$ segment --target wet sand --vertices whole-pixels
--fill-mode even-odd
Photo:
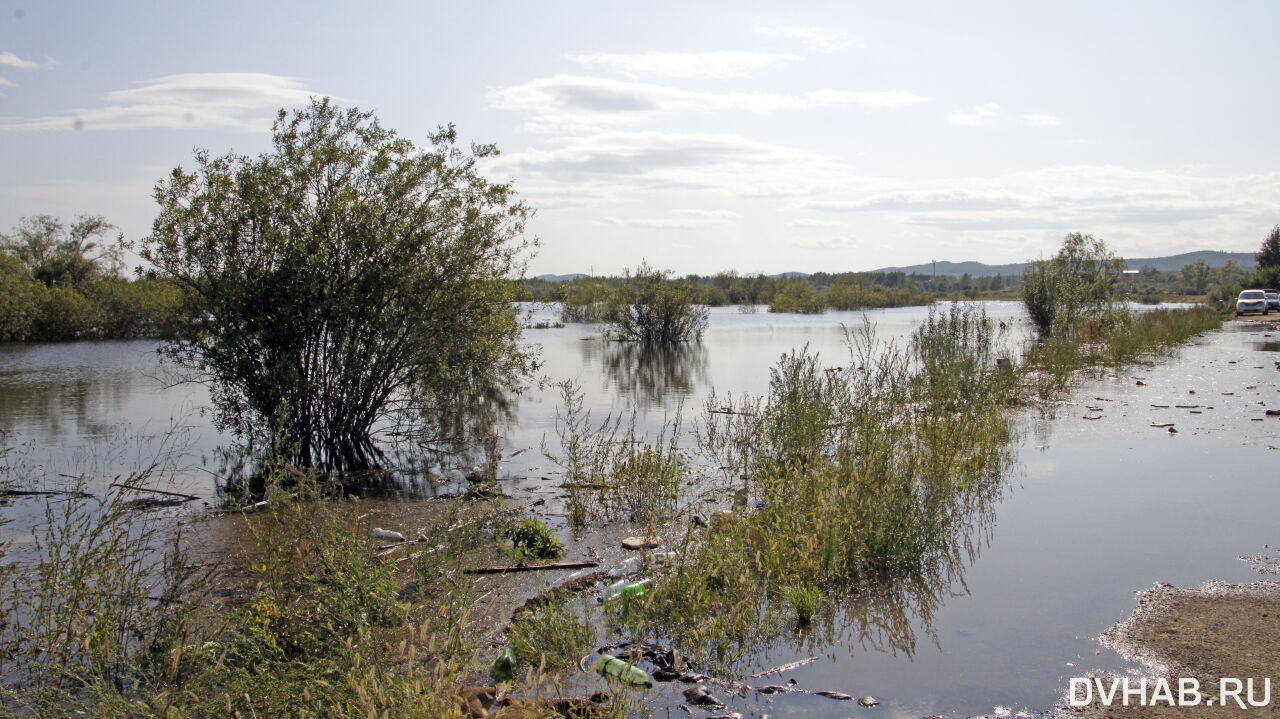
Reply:
[[[1198,589],[1180,588],[1161,583],[1142,594],[1133,616],[1104,633],[1102,641],[1128,657],[1141,661],[1150,671],[1148,683],[1157,678],[1167,679],[1176,700],[1179,677],[1197,678],[1205,701],[1197,706],[1145,706],[1102,705],[1095,685],[1093,703],[1085,707],[1062,707],[1056,715],[1061,718],[1069,717],[1126,719],[1132,717],[1255,717],[1280,716],[1280,583],[1263,581],[1245,585],[1210,583]],[[1264,680],[1270,678],[1271,690],[1267,706],[1242,708],[1228,696],[1225,706],[1219,704],[1221,678],[1254,679],[1254,699],[1264,701]],[[1248,705],[1247,689],[1240,695]],[[1130,686],[1136,686],[1136,677],[1130,677]],[[1147,697],[1153,697],[1154,689],[1147,689]],[[1110,677],[1104,679],[1104,686],[1110,686]]]

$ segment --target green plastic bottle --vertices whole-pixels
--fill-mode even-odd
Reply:
[[[605,676],[614,678],[625,683],[636,685],[651,686],[652,684],[648,674],[643,670],[621,659],[608,655],[603,655],[596,666],[596,671]]]
[[[514,674],[515,664],[515,657],[510,647],[502,647],[498,652],[497,656],[491,668],[491,676],[495,682],[507,682],[512,680]]]
[[[619,593],[623,598],[638,599],[644,595],[647,586],[652,581],[647,579],[642,581],[630,583],[621,588]]]

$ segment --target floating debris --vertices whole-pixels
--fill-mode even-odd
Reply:
[[[867,695],[859,699],[858,702],[861,705],[865,707],[873,707],[881,703],[871,695]]]
[[[686,700],[691,704],[697,706],[706,706],[721,709],[725,708],[725,704],[713,695],[704,687],[699,686],[686,689],[683,693]]]
[[[851,701],[855,697],[841,692],[822,690],[824,691],[815,691],[810,693],[815,695],[822,696],[835,700],[843,701],[847,700]]]
[[[750,675],[750,678],[761,678],[773,674],[780,674],[812,663],[817,661],[819,657],[810,657],[805,659],[771,668],[755,674]]]

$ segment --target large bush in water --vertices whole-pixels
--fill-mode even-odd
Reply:
[[[528,243],[521,239],[528,212],[509,185],[490,183],[477,172],[476,161],[497,152],[488,145],[459,150],[452,126],[438,131],[424,149],[380,126],[372,114],[334,108],[326,98],[289,115],[282,110],[273,126],[273,150],[258,157],[197,153],[194,170],[176,169],[155,188],[160,211],[140,254],[186,289],[188,300],[179,340],[168,346],[169,355],[200,372],[211,386],[222,425],[245,437],[269,439],[294,464],[338,471],[376,466],[382,458],[375,435],[393,425],[401,434],[430,434],[432,418],[449,404],[509,386],[520,378],[530,358],[517,347],[518,327],[508,276],[519,273]]]

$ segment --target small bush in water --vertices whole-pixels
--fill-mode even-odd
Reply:
[[[502,534],[513,543],[514,552],[524,557],[540,559],[553,559],[559,557],[563,552],[563,547],[544,523],[535,518],[526,518],[510,525],[503,530]]]

